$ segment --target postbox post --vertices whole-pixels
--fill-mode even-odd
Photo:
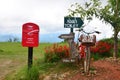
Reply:
[[[70,33],[73,33],[73,28],[70,28]]]
[[[33,47],[28,47],[28,68],[29,70],[32,66],[33,60],[32,62],[33,56]]]

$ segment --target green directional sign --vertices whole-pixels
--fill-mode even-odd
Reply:
[[[82,18],[76,17],[64,17],[64,28],[79,28],[85,23],[80,19]]]

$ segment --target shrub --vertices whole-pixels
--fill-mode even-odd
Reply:
[[[108,44],[114,44],[114,38],[106,38],[99,41],[110,43]]]
[[[112,48],[112,44],[102,41],[98,41],[94,47],[91,47],[91,53],[95,53],[93,54],[99,53],[97,54],[104,56],[102,57],[107,57],[111,55],[110,52]]]
[[[114,45],[114,38],[108,38],[100,40],[101,41],[103,41],[111,44]],[[118,39],[118,57],[120,57],[120,39]],[[113,52],[113,49],[112,50]]]
[[[54,45],[50,46],[49,46],[45,48],[45,61],[48,62],[56,62],[62,59],[62,58],[66,58],[69,57],[69,47],[65,45],[52,44]]]
[[[92,53],[91,56],[92,59],[93,57],[93,60],[99,60],[102,56],[98,54],[100,53]]]

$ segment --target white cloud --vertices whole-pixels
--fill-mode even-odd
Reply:
[[[0,22],[1,28],[4,28],[4,31],[1,32],[13,32],[22,33],[19,31],[22,31],[15,28],[16,27],[21,26],[23,24],[26,22],[34,22],[38,24],[40,24],[42,30],[43,28],[44,32],[49,32],[51,31],[45,31],[45,29],[47,30],[48,27],[48,29],[51,28],[58,29],[58,27],[54,27],[57,25],[58,26],[64,27],[60,25],[63,24],[63,19],[64,17],[67,13],[67,7],[70,7],[67,5],[71,5],[70,4],[66,2],[68,1],[60,0],[62,1],[50,0],[52,1],[44,0],[45,1],[37,0],[13,0],[7,1],[9,0],[2,0],[4,1],[0,1],[0,18],[1,16]],[[45,26],[46,28],[42,27],[42,25],[44,26],[44,24],[49,26]],[[19,27],[19,28],[20,29],[22,27]]]
[[[13,34],[20,33],[21,35],[22,29],[22,24],[26,23],[27,22],[33,22],[39,25],[40,27],[40,34],[55,33],[65,33],[69,32],[69,29],[65,29],[64,26],[64,16],[66,16],[68,11],[68,8],[70,8],[70,5],[77,2],[79,3],[83,3],[88,0],[1,0],[0,3],[0,34],[3,33],[15,33]],[[103,38],[104,35],[107,37],[111,31],[110,27],[107,27],[103,29],[102,27],[98,27],[96,28],[105,34],[102,34],[101,34]],[[107,26],[104,24],[105,25],[101,25],[104,23],[99,23],[99,21],[95,21],[89,25],[88,30],[91,29],[91,30],[95,28],[93,27],[100,26]],[[105,31],[108,30],[107,32]]]

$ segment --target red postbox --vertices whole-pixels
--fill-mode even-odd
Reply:
[[[22,30],[22,46],[27,47],[37,47],[39,43],[39,26],[37,24],[31,23],[25,23],[24,25],[23,23]]]

